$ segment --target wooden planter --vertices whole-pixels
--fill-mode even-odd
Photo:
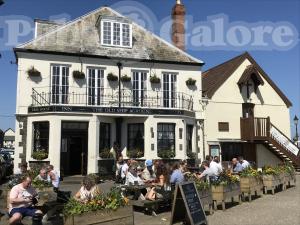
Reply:
[[[293,185],[296,185],[296,178],[295,174],[285,173],[284,182],[286,187],[290,187],[292,182],[293,182]]]
[[[263,190],[263,184],[262,179],[254,177],[240,177],[240,183],[241,191],[243,195],[243,201],[245,195],[249,195],[248,196],[249,203],[252,199],[252,195],[256,195],[255,196],[259,193],[261,197],[262,196]]]
[[[271,175],[263,175],[263,179],[264,191],[265,195],[266,194],[268,190],[272,190],[271,191],[274,196],[275,192],[275,189],[280,186],[282,181],[279,176]]]
[[[203,190],[198,190],[198,192],[201,202],[204,208],[205,207],[207,206],[209,210],[210,215],[214,214],[213,213],[213,202],[211,189],[207,189]]]
[[[240,184],[238,183],[234,184],[230,184],[225,186],[223,185],[217,185],[219,186],[212,185],[212,196],[214,203],[214,207],[216,210],[218,203],[221,203],[222,205],[222,209],[225,210],[225,201],[229,199],[233,202],[235,197],[239,198],[238,199],[238,203],[241,203],[241,193]]]
[[[126,225],[132,225],[134,224],[133,211],[132,206],[125,206],[127,207],[122,207],[116,210],[117,211],[107,210],[101,210],[93,212],[89,212],[74,216],[66,217],[65,220],[64,225],[109,225],[113,224]]]

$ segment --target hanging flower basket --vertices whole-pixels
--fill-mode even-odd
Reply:
[[[127,76],[128,75],[124,75],[121,77],[121,81],[124,82],[130,82],[131,81],[131,77]]]
[[[190,79],[186,80],[186,85],[190,86],[194,86],[196,84],[196,80],[195,79],[189,78]]]
[[[150,82],[153,84],[159,84],[161,82],[160,78],[155,75],[150,77]]]
[[[112,82],[117,81],[118,81],[118,76],[114,75],[116,74],[110,73],[107,75],[107,80]]]
[[[41,72],[34,68],[34,66],[31,67],[31,68],[27,70],[27,74],[31,77],[40,77],[41,76]]]
[[[75,70],[77,71],[73,71],[73,77],[76,79],[85,79],[85,73],[81,71]]]
[[[36,150],[38,151],[34,151],[32,154],[32,158],[36,160],[43,160],[48,158],[48,152],[45,150]]]

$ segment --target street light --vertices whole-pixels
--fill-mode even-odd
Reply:
[[[296,130],[296,132],[294,140],[295,140],[297,147],[298,145],[298,141],[299,137],[298,132],[298,128],[297,128],[299,120],[297,116],[295,115],[294,119],[293,119]]]

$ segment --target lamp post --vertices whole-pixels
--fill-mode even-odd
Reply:
[[[298,127],[297,129],[298,125],[298,122],[299,120],[297,116],[295,115],[294,119],[293,119],[296,131],[295,137],[294,140],[296,142],[297,148],[298,146],[298,141],[299,137],[298,132]]]

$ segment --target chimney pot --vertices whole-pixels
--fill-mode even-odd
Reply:
[[[176,0],[176,5],[173,7],[172,12],[172,18],[173,22],[172,27],[172,41],[174,45],[182,50],[185,50],[185,7],[181,2],[181,0]]]

